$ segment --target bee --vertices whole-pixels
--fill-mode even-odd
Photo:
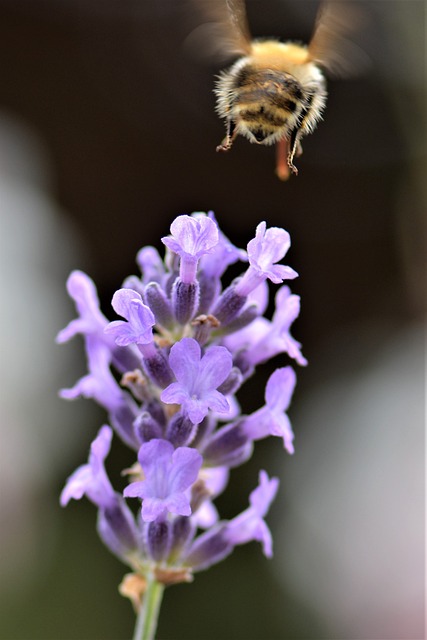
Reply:
[[[226,136],[216,150],[222,152],[230,151],[236,136],[241,135],[252,143],[266,145],[277,144],[277,156],[276,173],[281,180],[287,180],[291,173],[297,175],[298,171],[293,160],[302,154],[301,139],[315,130],[325,108],[327,95],[324,71],[326,69],[337,75],[349,72],[355,57],[345,33],[358,22],[358,15],[346,5],[344,10],[340,3],[324,3],[319,11],[313,35],[308,45],[271,39],[253,40],[249,30],[244,0],[205,0],[204,5],[210,17],[221,29],[221,40],[219,44],[224,53],[239,56],[232,66],[219,74],[214,91],[217,99],[216,111],[226,124]]]

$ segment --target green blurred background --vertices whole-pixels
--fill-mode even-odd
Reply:
[[[287,228],[293,243],[286,262],[301,274],[291,288],[302,297],[302,311],[292,333],[302,342],[310,367],[298,370],[298,383],[290,413],[296,436],[296,455],[289,457],[278,440],[259,443],[250,462],[232,473],[229,489],[219,501],[220,513],[229,518],[245,508],[261,467],[281,478],[281,490],[268,518],[275,544],[275,559],[267,561],[255,543],[239,549],[227,561],[196,577],[194,583],[166,590],[158,635],[160,639],[331,640],[421,640],[424,636],[424,459],[425,159],[425,4],[421,0],[361,1],[368,20],[355,39],[372,61],[365,73],[352,79],[330,81],[328,107],[317,131],[305,139],[298,177],[281,184],[274,175],[274,151],[238,139],[229,155],[214,153],[225,132],[214,111],[213,78],[222,66],[193,59],[182,44],[201,19],[196,4],[174,0],[27,0],[0,0],[0,245],[2,305],[0,338],[2,407],[0,469],[0,637],[4,640],[105,640],[130,638],[133,630],[132,607],[116,591],[125,569],[102,545],[95,534],[95,509],[84,500],[61,510],[57,499],[66,477],[86,460],[89,444],[106,417],[88,401],[69,403],[57,399],[57,389],[71,385],[85,370],[82,343],[55,347],[54,336],[75,314],[65,292],[65,280],[72,267],[86,270],[97,282],[104,312],[111,317],[109,302],[125,276],[136,272],[135,254],[143,244],[159,245],[175,215],[213,208],[223,230],[235,244],[245,246],[260,219]],[[253,35],[309,41],[319,3],[302,0],[247,0]],[[280,357],[246,384],[239,397],[245,413],[262,405],[264,384],[272,368],[288,361]],[[107,468],[114,478],[130,461],[129,452],[119,445]]]

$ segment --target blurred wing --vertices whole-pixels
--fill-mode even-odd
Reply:
[[[308,47],[310,59],[326,69],[331,75],[341,77],[359,74],[369,66],[369,57],[357,44],[348,38],[360,31],[366,22],[366,16],[360,4],[356,6],[342,0],[325,2],[320,8],[313,36]]]
[[[193,4],[201,17],[202,23],[187,37],[186,44],[197,56],[226,60],[233,56],[248,55],[251,50],[251,38],[248,25],[244,0],[193,0]]]

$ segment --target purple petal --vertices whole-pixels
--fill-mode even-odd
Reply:
[[[143,500],[141,510],[141,516],[144,522],[151,522],[155,520],[159,517],[164,515],[167,511],[167,507],[165,502],[163,499],[151,498],[147,498]]]
[[[162,391],[160,398],[164,403],[169,404],[183,404],[189,398],[189,394],[182,384],[177,382],[175,382],[170,384],[167,388]]]
[[[197,478],[203,459],[199,452],[194,449],[187,447],[180,447],[174,451],[172,458],[173,467],[170,473],[169,478],[170,487],[172,492],[183,492],[191,486]]]
[[[174,450],[173,445],[168,441],[161,439],[154,439],[146,443],[139,448],[138,459],[146,477],[146,481],[150,480],[154,481],[163,479],[163,476],[168,476]],[[155,487],[150,482],[150,486]],[[159,496],[156,492],[157,497],[165,497]],[[156,487],[157,491],[160,488]]]
[[[261,470],[259,474],[259,485],[251,492],[249,500],[251,505],[260,517],[264,517],[267,513],[271,504],[275,497],[279,486],[279,479],[274,477],[270,479],[265,470]]]
[[[180,447],[175,450],[170,442],[160,439],[154,439],[142,445],[139,451],[138,458],[145,476],[145,481],[130,484],[124,492],[125,497],[139,497],[143,499],[141,515],[144,521],[151,521],[168,511],[182,515],[190,515],[191,511],[188,498],[185,493],[197,478],[202,462],[202,456],[194,449],[186,447]]]
[[[190,505],[189,500],[184,493],[176,493],[168,497],[165,501],[166,507],[169,512],[184,516],[191,516],[191,509]]]
[[[229,374],[233,365],[232,357],[227,348],[220,346],[213,346],[208,349],[201,360],[198,377],[199,388],[203,387],[205,389],[215,389],[225,381]]]
[[[221,393],[215,390],[214,390],[205,396],[205,402],[211,410],[221,414],[230,414],[231,409],[230,404],[226,397]]]
[[[191,391],[198,373],[199,364],[201,359],[201,349],[199,343],[192,338],[184,338],[173,345],[170,351],[169,358],[169,364],[177,379],[188,391]]]
[[[293,444],[294,436],[291,424],[289,419],[286,414],[278,414],[270,414],[270,435],[281,437],[283,438],[284,446],[291,455],[295,452]]]
[[[172,251],[183,257],[199,259],[203,255],[211,251],[218,242],[218,230],[216,224],[206,216],[195,218],[185,215],[177,217],[172,223],[170,228],[172,236],[162,238],[162,242]]]
[[[96,288],[92,280],[83,272],[75,270],[71,273],[67,281],[67,290],[70,296],[75,302],[78,313],[80,317],[70,322],[67,327],[60,331],[56,339],[59,344],[69,340],[78,333],[85,334],[91,334],[95,333],[101,336],[107,320],[101,312],[99,308],[99,301]]]
[[[84,465],[75,470],[72,475],[68,478],[65,486],[60,495],[60,503],[62,507],[66,506],[71,499],[78,500],[82,498],[92,477],[92,473],[88,465]]]
[[[124,497],[135,497],[144,498],[146,497],[144,489],[145,487],[145,481],[137,481],[139,482],[134,482],[129,485],[124,489],[123,493]]]
[[[277,491],[279,481],[275,478],[269,479],[265,471],[261,471],[259,479],[260,485],[250,494],[250,507],[228,523],[227,528],[227,537],[233,545],[244,544],[252,540],[256,540],[262,543],[264,552],[267,557],[271,557],[272,553],[272,543],[271,534],[263,518],[266,514]]]
[[[126,346],[133,343],[142,344],[150,344],[153,340],[152,328],[156,322],[153,313],[142,301],[141,295],[137,292],[130,289],[120,289],[114,295],[112,301],[112,305],[117,314],[125,318],[128,322],[120,321],[115,321],[109,324],[105,329],[105,333],[113,335],[118,346]]]
[[[156,282],[161,283],[164,275],[164,268],[163,263],[159,254],[155,248],[151,246],[146,246],[139,251],[136,258],[137,263],[143,275],[143,283],[147,284],[150,282]]]
[[[116,496],[104,468],[104,461],[110,450],[112,437],[112,430],[109,426],[104,425],[91,445],[88,464],[80,466],[68,479],[66,485],[61,493],[60,502],[63,507],[72,499],[79,499],[86,495],[95,504],[99,507],[105,508],[116,502]]]
[[[275,413],[280,413],[285,411],[289,406],[296,383],[296,375],[293,369],[289,366],[283,368],[277,369],[270,377],[266,385],[265,396],[266,403],[269,409]]]

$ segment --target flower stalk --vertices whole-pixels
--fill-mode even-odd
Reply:
[[[144,594],[142,603],[137,617],[133,640],[154,640],[157,628],[160,609],[164,590],[164,585],[154,579],[154,577],[147,579],[147,586]]]

